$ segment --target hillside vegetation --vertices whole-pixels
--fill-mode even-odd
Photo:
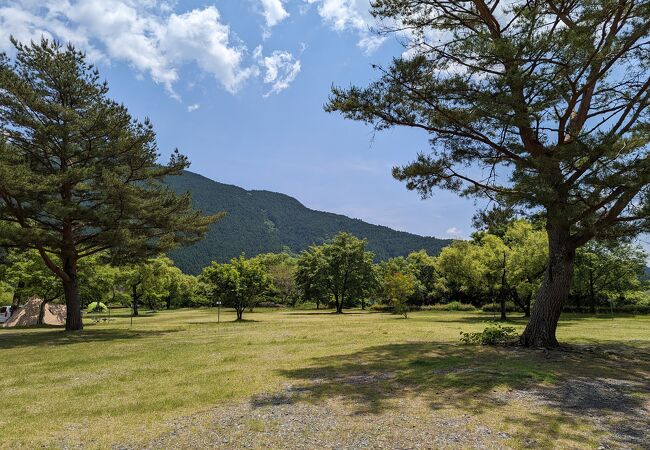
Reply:
[[[300,252],[315,243],[319,244],[342,231],[348,231],[358,237],[368,239],[368,249],[375,253],[376,260],[384,260],[397,256],[405,256],[414,251],[424,249],[431,255],[435,255],[452,241],[415,235],[368,223],[341,215],[313,210],[306,207],[294,198],[280,193],[254,190],[248,191],[236,186],[219,183],[186,170],[182,176],[168,178],[166,182],[177,193],[191,192],[195,207],[208,214],[226,210],[227,216],[212,226],[203,240],[191,246],[175,250],[169,254],[178,267],[187,273],[197,274],[212,261],[224,262],[243,253],[249,256],[288,249],[293,252]]]

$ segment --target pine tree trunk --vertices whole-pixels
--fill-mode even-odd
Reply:
[[[532,308],[531,317],[520,340],[522,345],[529,347],[539,347],[551,348],[559,346],[556,336],[556,330],[562,309],[570,291],[574,265],[575,249],[570,241],[569,231],[560,229],[551,225],[547,227],[549,242],[549,263],[541,286],[537,293],[535,303]]]
[[[67,274],[72,276],[72,281],[63,281],[67,312],[66,313],[66,331],[78,331],[83,329],[83,326],[81,314],[81,307],[78,290],[76,274]]]

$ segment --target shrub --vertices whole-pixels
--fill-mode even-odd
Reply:
[[[88,305],[87,309],[87,313],[104,313],[108,312],[108,308],[107,307],[104,303],[100,302],[93,302]]]
[[[470,304],[465,304],[457,301],[453,301],[446,304],[436,304],[431,306],[431,310],[454,311],[473,311],[477,308]]]
[[[489,303],[482,306],[482,312],[501,312],[501,303]],[[515,312],[520,311],[520,308],[516,306],[513,302],[506,302],[505,306],[506,312]]]
[[[461,342],[471,345],[504,345],[510,343],[517,338],[518,334],[514,327],[504,326],[498,324],[494,325],[487,326],[482,332],[476,332],[472,333],[460,331],[461,337]]]

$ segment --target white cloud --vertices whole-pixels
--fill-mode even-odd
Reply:
[[[339,31],[354,30],[359,35],[358,46],[368,53],[374,52],[387,38],[372,33],[371,27],[374,23],[374,19],[370,13],[370,0],[304,0],[309,4],[316,4],[318,12],[322,19],[335,30]]]
[[[260,0],[263,15],[267,26],[272,27],[276,25],[288,17],[289,17],[289,13],[285,9],[281,0]]]
[[[223,24],[218,10],[213,6],[192,10],[182,14],[172,13],[171,3],[152,0],[25,0],[8,2],[7,6],[0,8],[0,48],[8,49],[8,35],[15,35],[20,41],[38,40],[43,36],[71,42],[86,51],[92,60],[125,61],[140,73],[147,73],[155,82],[164,86],[172,96],[176,96],[173,87],[179,78],[179,70],[185,64],[195,64],[202,70],[210,74],[229,92],[236,92],[246,80],[256,74],[256,68],[244,66],[245,49],[232,34],[228,25]]]
[[[290,52],[284,51],[275,51],[269,56],[262,56],[262,47],[257,47],[254,54],[260,65],[265,71],[263,81],[267,84],[271,84],[271,90],[265,96],[275,93],[279,93],[289,87],[291,83],[295,80],[301,69],[301,63]]]
[[[198,110],[200,108],[200,104],[195,104],[197,103],[190,105],[187,107],[187,111],[190,112],[192,112]]]
[[[446,234],[454,236],[459,236],[461,235],[461,231],[459,228],[455,227],[451,227],[446,230]]]

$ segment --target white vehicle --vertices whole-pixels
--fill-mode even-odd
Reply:
[[[11,306],[1,306],[0,309],[0,323],[3,323],[7,321],[11,316]]]

